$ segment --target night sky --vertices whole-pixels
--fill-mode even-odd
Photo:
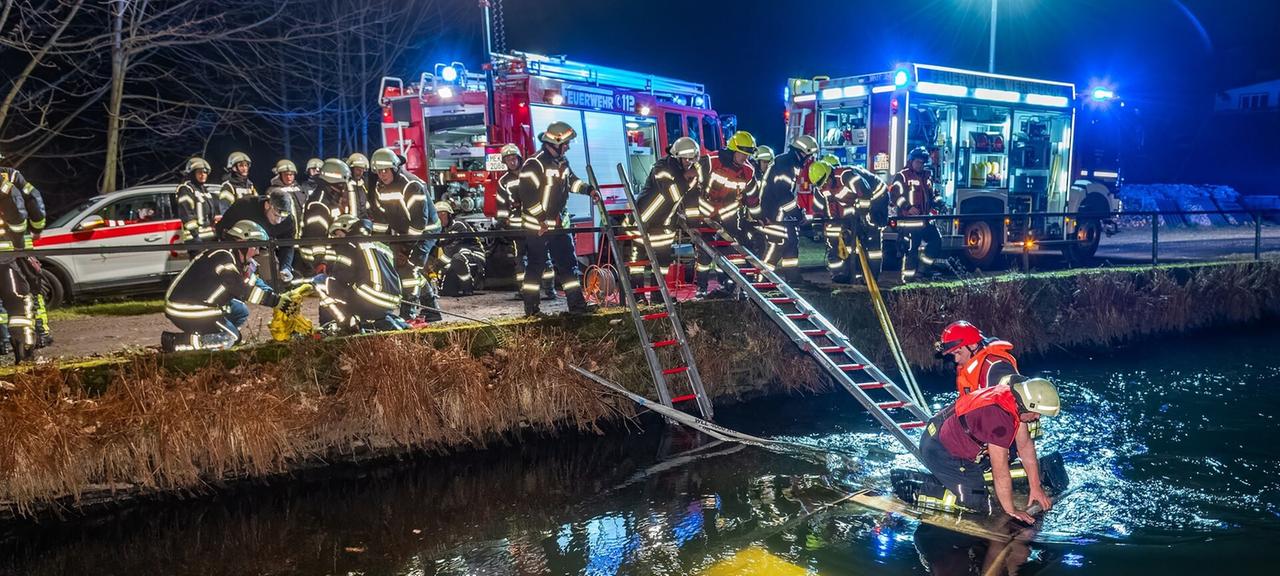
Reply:
[[[913,61],[984,70],[987,64],[990,0],[939,0],[884,2],[814,0],[785,2],[670,0],[627,2],[616,0],[505,0],[507,47],[567,57],[706,83],[717,111],[738,114],[741,127],[754,132],[765,143],[777,146],[782,138],[782,91],[787,77],[840,76],[892,69],[895,62]],[[1214,94],[1221,89],[1280,77],[1280,2],[1231,0],[1000,0],[996,72],[1074,82],[1080,91],[1097,81],[1105,81],[1152,119],[1152,139],[1176,138],[1197,132],[1196,123],[1208,122]],[[482,59],[480,9],[453,6],[451,32],[424,57],[424,64],[457,59],[473,63]]]

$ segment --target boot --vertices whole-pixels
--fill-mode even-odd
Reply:
[[[35,326],[37,338],[36,347],[41,348],[47,347],[53,344],[53,338],[44,320],[40,319],[36,319]]]
[[[581,290],[575,290],[566,293],[569,313],[577,315],[582,314],[589,314],[595,311],[596,306],[588,304],[585,299]]]
[[[19,339],[12,342],[12,348],[15,366],[21,364],[31,358],[31,349],[25,342]]]
[[[216,350],[227,349],[238,343],[238,339],[234,338],[228,334],[220,332],[212,334],[203,334],[199,336],[199,344],[201,350]]]
[[[536,316],[540,315],[539,304],[539,295],[535,293],[527,293],[522,295],[524,304],[524,312],[525,316]]]
[[[163,352],[170,353],[175,352],[179,339],[185,337],[185,334],[166,331],[163,331],[161,335],[161,348]]]
[[[439,304],[438,297],[434,289],[430,289],[429,291],[421,295],[420,300],[422,307],[419,308],[420,317],[429,322],[439,322],[444,319],[439,311]]]

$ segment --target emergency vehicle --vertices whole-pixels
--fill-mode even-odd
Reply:
[[[622,164],[636,192],[671,141],[689,135],[708,151],[721,147],[724,129],[702,84],[524,52],[492,55],[491,75],[469,72],[462,63],[437,64],[431,73],[423,72],[416,83],[407,84],[399,78],[383,78],[381,89],[383,143],[405,156],[407,169],[432,184],[437,198],[452,202],[461,217],[484,229],[496,211],[495,196],[498,179],[506,169],[498,153],[503,144],[516,143],[527,156],[539,150],[538,134],[553,121],[564,121],[579,132],[567,155],[570,166],[580,178],[587,179],[587,164],[593,166],[609,211],[626,210],[625,195],[615,165]],[[571,195],[567,208],[575,225],[589,226],[596,221],[595,208],[586,195]],[[590,238],[579,238],[577,243],[579,255],[592,254],[595,244]]]
[[[1063,212],[1079,213],[1078,217],[1036,217],[981,220],[936,219],[944,252],[958,252],[972,265],[983,268],[994,263],[1003,250],[1016,251],[1039,247],[1060,250],[1071,260],[1086,260],[1094,255],[1104,227],[1109,224],[1104,214],[1121,208],[1113,190],[1098,181],[1071,177],[1080,172],[1073,164],[1076,89],[1073,84],[919,64],[906,64],[886,72],[839,78],[791,79],[785,91],[787,139],[808,133],[818,139],[822,154],[834,154],[843,164],[866,166],[887,180],[904,166],[908,151],[922,145],[929,151],[935,184],[944,204],[943,215]]]

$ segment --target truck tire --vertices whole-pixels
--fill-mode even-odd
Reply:
[[[965,263],[971,269],[990,269],[1001,253],[1002,241],[996,231],[999,227],[989,221],[981,220],[974,220],[966,222],[962,229],[962,236],[964,247],[962,254]]]
[[[1073,242],[1064,246],[1062,252],[1068,263],[1074,266],[1082,266],[1090,263],[1096,253],[1102,234],[1102,216],[1108,209],[1107,200],[1095,194],[1091,194],[1082,204],[1078,211],[1076,231]]]

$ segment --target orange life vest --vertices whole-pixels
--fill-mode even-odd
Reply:
[[[1010,415],[1013,421],[1013,429],[1017,429],[1020,423],[1017,401],[1010,387],[1004,384],[997,384],[960,397],[956,400],[955,415],[959,417],[981,408],[994,405],[998,406]]]
[[[956,386],[961,397],[974,393],[995,384],[986,381],[990,366],[996,362],[1003,361],[1010,363],[1016,372],[1018,369],[1016,360],[1010,353],[1013,347],[1011,343],[1001,340],[995,340],[989,342],[973,356],[967,364],[957,367]]]

